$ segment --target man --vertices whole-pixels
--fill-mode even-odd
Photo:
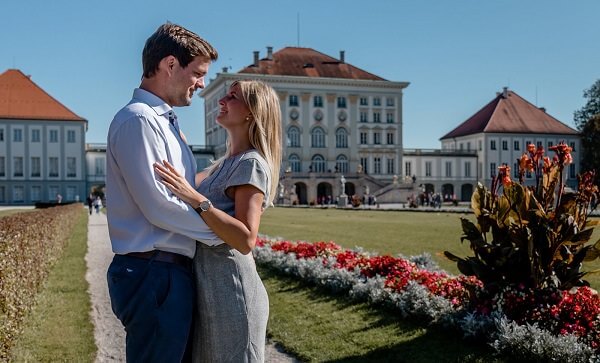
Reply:
[[[204,78],[212,61],[218,59],[217,51],[207,42],[194,33],[178,25],[168,23],[160,26],[148,39],[143,50],[143,75],[140,87],[134,90],[132,100],[116,114],[109,128],[107,144],[107,194],[111,199],[111,205],[107,211],[108,225],[114,257],[107,274],[110,295],[113,311],[123,324],[127,333],[126,344],[126,361],[161,362],[179,362],[183,359],[191,326],[194,292],[190,261],[195,252],[195,240],[214,246],[219,240],[195,211],[168,191],[159,181],[153,170],[153,163],[168,160],[193,186],[196,171],[195,160],[180,131],[172,107],[190,106],[195,90],[204,87]]]

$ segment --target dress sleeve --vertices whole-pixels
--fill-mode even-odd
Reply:
[[[263,207],[266,208],[269,195],[269,176],[268,169],[266,169],[258,159],[250,158],[240,162],[238,166],[227,181],[225,186],[225,190],[231,187],[245,185],[252,185],[261,191],[264,195]]]

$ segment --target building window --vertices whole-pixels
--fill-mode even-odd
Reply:
[[[298,96],[296,95],[290,95],[289,98],[289,106],[297,106],[299,105],[298,100]]]
[[[373,100],[373,105],[376,106],[381,106],[381,98],[379,97],[374,97]]]
[[[496,150],[496,141],[494,140],[490,140],[490,149],[492,150]]]
[[[570,164],[569,167],[569,178],[571,179],[575,179],[576,177],[576,173],[575,164]]]
[[[374,112],[373,115],[373,122],[376,123],[380,123],[381,121],[381,116],[380,112]]]
[[[390,175],[395,173],[395,169],[394,164],[395,166],[395,160],[393,159],[387,159],[387,174],[391,174]]]
[[[513,176],[514,178],[518,178],[519,176],[519,167],[518,163],[513,163]]]
[[[348,135],[346,129],[339,127],[336,131],[336,148],[347,148],[348,146]]]
[[[59,195],[59,190],[58,186],[50,186],[48,189],[48,200],[56,200],[58,193]]]
[[[405,176],[411,176],[412,174],[412,163],[407,161],[406,163],[405,161]]]
[[[524,148],[526,152],[528,148],[528,147],[531,143],[532,142],[528,140],[526,142],[525,140]]]
[[[496,164],[497,163],[490,163],[490,177],[493,178],[496,176],[497,169]]]
[[[514,141],[513,147],[515,151],[519,151],[520,150],[520,146],[519,141]]]
[[[570,142],[569,145],[571,147],[572,151],[573,152],[577,151],[575,149],[575,142]]]
[[[49,173],[49,177],[58,177],[59,174],[58,173],[59,168],[58,157],[49,157],[49,163],[48,167]]]
[[[14,186],[13,189],[13,202],[23,202],[24,200],[24,187],[22,186]]]
[[[39,186],[32,186],[31,189],[31,201],[35,202],[39,202],[41,199],[41,187]]]
[[[67,133],[67,142],[70,143],[75,143],[76,141],[76,134],[74,130],[68,130]]]
[[[478,150],[481,151],[482,151],[482,140],[478,140]]]
[[[461,143],[459,145],[459,150],[463,150],[464,145],[465,144]]]
[[[40,142],[40,130],[38,129],[33,129],[31,135],[31,142],[35,142],[36,143]]]
[[[364,123],[368,122],[368,116],[367,112],[365,112],[361,111],[360,114],[360,122]]]
[[[31,177],[40,177],[41,175],[41,161],[40,157],[31,157]]]
[[[381,158],[379,157],[374,157],[374,174],[381,174]]]
[[[311,132],[311,146],[313,147],[322,148],[320,147],[325,147],[325,134],[324,130],[320,127],[315,127]]]
[[[391,97],[387,97],[386,100],[386,106],[389,107],[393,107],[395,103],[394,100],[395,99]]]
[[[465,162],[464,165],[464,173],[465,177],[471,177],[471,163],[469,162]]]
[[[289,147],[301,147],[300,140],[300,132],[299,128],[295,126],[292,126],[288,128],[288,139]]]
[[[431,177],[432,175],[432,162],[428,161],[426,162],[425,163],[425,176],[427,177]]]
[[[387,135],[387,144],[389,145],[393,145],[394,143],[394,133],[392,132],[388,132]]]
[[[381,144],[381,133],[379,132],[374,132],[373,135],[373,142],[376,146],[377,145]]]
[[[95,159],[95,175],[97,176],[101,176],[105,175],[104,169],[105,167],[105,158],[103,157],[99,157]]]
[[[553,146],[553,142],[552,141],[548,141],[547,145],[548,149]]]
[[[14,157],[13,160],[13,176],[16,177],[23,177],[23,157]]]
[[[6,201],[5,190],[5,186],[0,186],[0,203],[5,203]]]
[[[58,130],[50,130],[49,133],[49,142],[52,143],[57,143],[58,141]]]
[[[66,199],[67,201],[71,201],[76,199],[75,197],[77,193],[77,187],[73,186],[67,186],[66,191]]]
[[[76,177],[76,158],[74,157],[67,157],[66,162],[67,160],[67,177]]]
[[[338,97],[337,100],[337,107],[340,108],[346,108],[346,98],[344,97]]]
[[[4,177],[6,176],[5,171],[5,162],[6,164],[5,158],[4,156],[0,156],[0,177]]]
[[[3,142],[4,140],[4,129],[0,129],[0,142]]]
[[[359,101],[359,104],[362,106],[367,106],[368,104],[368,98],[366,97],[361,97]]]
[[[445,163],[445,176],[448,177],[452,177],[452,162],[448,161],[446,162]]]
[[[322,96],[314,96],[313,101],[313,106],[316,107],[323,107],[323,101]]]
[[[324,157],[318,154],[313,156],[312,161],[312,171],[314,172],[321,173],[325,172],[325,162]]]
[[[389,112],[387,113],[386,114],[386,122],[389,123],[394,123],[394,114],[390,112]]]
[[[361,157],[360,160],[360,164],[362,167],[364,173],[367,174],[368,174],[368,159],[365,157]]]
[[[13,129],[13,142],[22,142],[22,129]]]
[[[336,159],[336,163],[337,171],[341,173],[347,173],[349,169],[348,164],[348,160],[346,156],[344,155],[339,155]]]
[[[288,159],[289,166],[292,172],[300,172],[301,170],[301,162],[299,156],[295,154],[291,154]]]
[[[367,132],[360,132],[360,144],[362,145],[366,145],[368,143],[367,138],[368,140],[368,136]]]
[[[471,142],[467,142],[467,150],[470,151],[471,149]]]
[[[537,141],[536,144],[537,148],[542,148],[543,146],[543,145],[542,141]]]
[[[502,142],[502,150],[508,150],[508,141],[504,140]]]

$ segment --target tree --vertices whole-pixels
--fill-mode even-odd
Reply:
[[[596,115],[600,114],[600,78],[588,89],[584,91],[583,95],[587,100],[587,102],[581,109],[574,112],[574,118],[575,124],[580,132],[582,130],[586,123],[590,120]]]
[[[581,133],[582,151],[581,165],[583,171],[588,170],[594,170],[600,174],[600,78],[588,89],[584,91],[583,96],[587,99],[587,103],[579,110],[575,111],[574,116],[574,120],[577,127]],[[600,183],[600,179],[597,179],[596,183]]]

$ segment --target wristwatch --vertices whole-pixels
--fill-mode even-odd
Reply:
[[[203,212],[208,211],[212,206],[212,205],[211,201],[207,199],[207,200],[201,202],[199,206],[200,207],[195,208],[195,211],[199,213],[199,214]]]

